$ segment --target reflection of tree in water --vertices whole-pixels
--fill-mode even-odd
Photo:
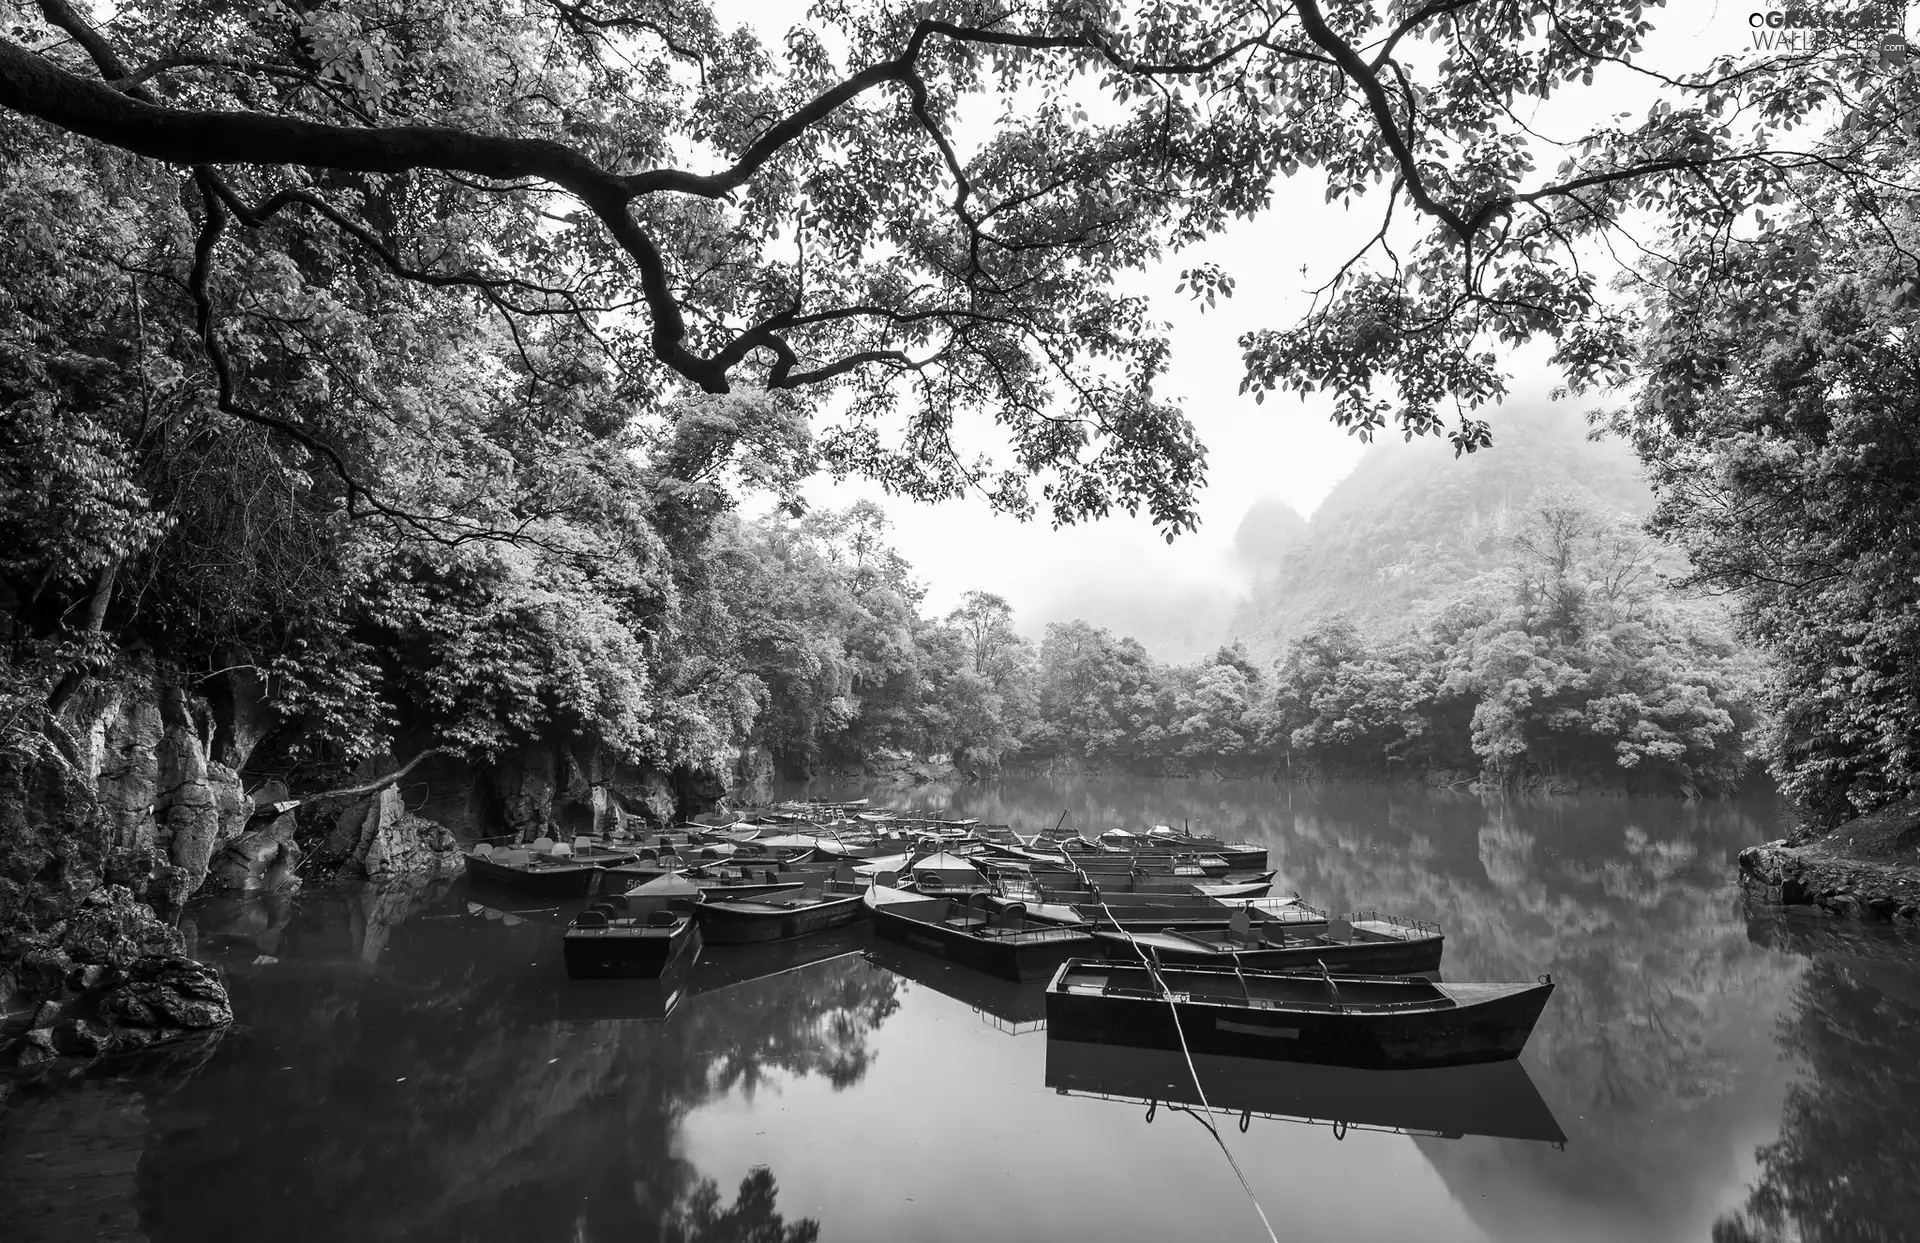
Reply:
[[[1920,1226],[1920,1124],[1920,963],[1815,958],[1796,991],[1794,1010],[1779,1024],[1782,1048],[1804,1061],[1805,1073],[1788,1091],[1778,1140],[1759,1148],[1760,1173],[1744,1210],[1724,1217],[1713,1229],[1713,1243],[1755,1243],[1794,1240],[1804,1243],[1873,1243],[1912,1239]]]
[[[1770,805],[1611,799],[1511,799],[1390,787],[1288,787],[1257,783],[1078,778],[1048,783],[1013,783],[954,798],[963,813],[1028,828],[1049,826],[1067,808],[1067,826],[1091,834],[1156,821],[1265,844],[1282,886],[1335,909],[1363,906],[1440,920],[1447,935],[1445,974],[1452,979],[1520,980],[1550,971],[1559,987],[1530,1044],[1525,1060],[1570,1137],[1569,1152],[1495,1141],[1420,1141],[1423,1152],[1495,1237],[1662,1237],[1666,1224],[1685,1220],[1703,1236],[1756,1131],[1770,1126],[1780,1073],[1767,1034],[1794,968],[1750,945],[1733,903],[1733,854],[1768,835]]]
[[[813,1243],[819,1236],[819,1222],[806,1218],[789,1227],[775,1209],[777,1187],[769,1171],[757,1168],[742,1183],[733,1205],[723,1207],[716,1183],[704,1179],[687,1198],[687,1204],[665,1223],[661,1235],[663,1243]]]
[[[150,1238],[249,1237],[266,1220],[287,1238],[528,1238],[799,1241],[815,1238],[817,1223],[780,1218],[772,1174],[752,1171],[732,1202],[673,1151],[685,1114],[724,1092],[755,1092],[771,1074],[823,1075],[842,1088],[860,1080],[871,1060],[866,1038],[896,1007],[894,978],[855,957],[685,998],[666,1022],[575,1015],[582,997],[618,1000],[642,993],[568,991],[552,923],[482,922],[454,901],[414,911],[399,925],[354,899],[318,894],[279,933],[279,964],[253,968],[248,951],[233,957],[234,987],[254,1027],[202,1075],[159,1098],[141,1178]],[[276,1113],[264,1129],[257,1113],[268,1084]]]

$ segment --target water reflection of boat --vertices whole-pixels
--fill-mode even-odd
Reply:
[[[692,991],[690,985],[703,955],[703,946],[696,927],[687,946],[668,963],[659,976],[649,979],[584,978],[571,980],[550,994],[555,997],[555,1018],[562,1023],[642,1022],[663,1024]]]
[[[1145,964],[1078,960],[1063,964],[1047,989],[1048,1030],[1065,1039],[1378,1069],[1447,1066],[1518,1057],[1554,988],[1551,983],[1439,983],[1416,977],[1377,977],[1194,967],[1148,968]]]
[[[867,950],[868,960],[894,974],[968,1005],[1001,1028],[1016,1035],[1045,1029],[1045,981],[1037,980],[1020,983],[991,976],[875,937]]]
[[[811,967],[817,964],[862,953],[873,943],[867,927],[856,924],[797,940],[750,945],[707,947],[690,981],[690,993],[704,995]]]
[[[1447,1138],[1471,1135],[1560,1143],[1567,1138],[1519,1061],[1408,1070],[1372,1070],[1198,1054],[1193,1059],[1207,1103],[1221,1112],[1300,1122],[1407,1132]],[[1185,1057],[1178,1052],[1083,1043],[1050,1037],[1047,1042],[1046,1084],[1060,1093],[1164,1105],[1199,1106],[1202,1100]]]

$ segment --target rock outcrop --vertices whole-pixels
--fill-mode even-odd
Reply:
[[[527,840],[548,833],[554,826],[554,806],[557,784],[552,754],[544,749],[526,751],[505,757],[492,771],[491,780],[499,800],[498,811],[506,830]]]
[[[459,838],[443,826],[408,812],[397,788],[390,786],[346,806],[338,815],[334,827],[317,846],[313,855],[318,863],[340,875],[377,881],[407,877],[428,877],[455,873],[463,867]]]
[[[1820,843],[1796,846],[1782,840],[1744,849],[1738,859],[1740,885],[1750,898],[1761,902],[1814,909],[1830,915],[1867,919],[1920,921],[1920,861],[1851,857]]]
[[[300,886],[299,867],[305,854],[296,841],[297,821],[290,811],[275,818],[263,828],[245,832],[228,843],[209,869],[209,887],[221,892],[245,894],[290,892]]]
[[[389,786],[368,800],[364,808],[350,855],[352,863],[367,880],[383,880],[406,876],[432,876],[456,872],[463,867],[459,842],[448,829],[408,813],[396,788]]]
[[[16,1016],[0,1043],[9,1047],[1,1059],[28,1073],[45,1067],[61,1055],[84,1057],[137,1050],[161,1040],[223,1028],[233,1020],[227,994],[217,971],[184,955],[181,935],[123,886],[109,885],[91,890],[67,918],[42,931],[9,933],[6,951],[14,965],[5,972],[3,1006]]]

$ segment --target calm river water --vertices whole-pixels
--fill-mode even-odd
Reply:
[[[1047,1041],[1039,986],[1001,985],[860,933],[786,950],[709,950],[671,986],[569,984],[560,966],[556,911],[457,881],[416,889],[315,890],[288,900],[206,903],[188,915],[198,952],[225,968],[244,1027],[164,1068],[123,1069],[13,1096],[0,1114],[0,1234],[12,1243],[65,1239],[738,1241],[867,1240],[1260,1240],[1267,1236],[1225,1157],[1194,1115],[1184,1068]],[[1549,971],[1560,985],[1518,1069],[1477,1079],[1394,1081],[1225,1063],[1202,1068],[1221,1134],[1282,1239],[1386,1242],[1920,1238],[1920,955],[1898,943],[1744,915],[1729,881],[1738,848],[1776,834],[1776,804],[1566,799],[1504,802],[1438,792],[1115,779],[1017,783],[919,794],[914,802],[1033,828],[1060,817],[1087,832],[1163,821],[1268,844],[1285,886],[1334,909],[1364,905],[1439,919],[1447,932],[1447,977],[1524,980]]]

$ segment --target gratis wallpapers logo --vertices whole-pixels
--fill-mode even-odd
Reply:
[[[1902,0],[1877,0],[1864,4],[1819,6],[1796,0],[1769,0],[1747,14],[1752,50],[1786,53],[1814,52],[1841,42],[1857,44],[1872,38],[1882,67],[1898,67],[1907,61],[1907,47],[1904,34],[1905,4]]]

